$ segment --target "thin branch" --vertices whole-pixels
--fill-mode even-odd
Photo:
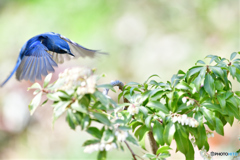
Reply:
[[[128,141],[124,141],[126,145],[130,151],[132,155],[134,160],[138,160],[135,158],[138,157],[143,160],[143,158],[135,154],[127,142]]]

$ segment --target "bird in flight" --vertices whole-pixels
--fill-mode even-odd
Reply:
[[[57,67],[59,63],[60,64],[64,62],[64,60],[70,60],[71,58],[86,57],[94,57],[98,53],[104,53],[97,50],[88,49],[69,39],[57,33],[51,32],[41,34],[37,35],[28,40],[23,46],[20,51],[20,53],[15,66],[9,77],[1,84],[1,88],[12,76],[16,71],[16,77],[18,81],[25,80],[29,80],[33,83],[36,79],[40,80],[42,79],[42,75],[45,76],[50,72],[54,72],[55,71],[53,67]]]

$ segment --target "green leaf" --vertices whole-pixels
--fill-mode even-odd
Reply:
[[[180,89],[186,90],[190,90],[192,88],[190,87],[189,86],[186,82],[182,81],[176,85],[175,88]]]
[[[30,87],[28,87],[28,91],[31,89],[38,89],[42,90],[42,88],[40,84],[36,82],[37,83],[35,83]]]
[[[153,133],[154,138],[158,144],[163,145],[164,145],[165,142],[164,141],[163,137],[164,129],[162,125],[156,120],[155,122],[154,120]]]
[[[72,114],[72,110],[68,109],[67,113],[66,120],[71,128],[74,129],[75,129],[76,125],[75,127],[75,122],[73,121],[77,121],[76,120],[73,113]]]
[[[93,136],[99,139],[101,139],[102,135],[101,136],[101,132],[98,128],[94,127],[89,127],[86,131]]]
[[[106,160],[107,154],[107,153],[104,149],[103,151],[99,151],[98,153],[97,160]]]
[[[205,64],[205,62],[201,60],[198,60],[195,64],[196,66],[199,62],[201,64]]]
[[[210,74],[207,74],[204,81],[204,88],[207,93],[212,97],[215,95],[215,89],[214,80]]]
[[[237,52],[233,52],[230,57],[230,60],[234,59],[237,54]]]
[[[240,91],[235,91],[235,93],[239,98],[240,96]]]
[[[151,128],[151,124],[152,118],[153,115],[149,115],[145,120],[145,125],[148,127],[146,128]]]
[[[177,146],[177,149],[184,154],[186,154],[188,152],[189,148],[188,138],[187,138],[183,136],[182,135],[181,131],[180,130],[176,130],[175,135],[174,133],[174,138],[176,142]]]
[[[129,133],[126,139],[128,141],[137,146],[139,146],[138,141],[130,134]]]
[[[140,142],[144,136],[149,130],[145,125],[140,126],[137,130],[136,130],[134,134],[135,136],[136,137],[137,137]]]
[[[39,93],[35,96],[31,102],[28,107],[29,107],[30,113],[32,115],[36,109],[40,104],[42,95],[42,92]]]
[[[200,124],[197,128],[197,137],[194,139],[196,139],[196,143],[198,147],[199,150],[201,150],[207,140],[207,137],[205,128],[203,124]]]
[[[213,112],[208,109],[204,107],[201,107],[200,110],[204,116],[207,121],[213,126],[215,126],[215,116]]]
[[[220,68],[222,67],[214,66],[209,66],[209,69],[213,71],[214,74],[218,76],[223,80],[224,80],[224,73],[222,69]]]
[[[156,155],[159,155],[157,154],[168,152],[166,151],[171,150],[173,149],[168,146],[163,146],[161,147],[157,150]]]
[[[93,116],[98,120],[104,124],[108,125],[106,126],[111,126],[111,122],[110,121],[105,114],[94,112],[93,111]]]
[[[135,82],[130,82],[125,85],[126,86],[130,86],[137,85],[141,85],[139,83]]]
[[[235,77],[236,73],[236,67],[233,66],[229,66],[229,71],[233,78]]]
[[[215,128],[217,133],[223,136],[224,136],[223,124],[221,120],[217,117],[215,117],[216,123],[216,124]]]
[[[43,106],[48,102],[48,99],[47,99],[40,105]]]
[[[91,122],[91,119],[89,115],[87,113],[83,118],[81,122],[81,126],[82,130],[83,130],[89,126]]]
[[[183,135],[182,137],[181,131],[177,130],[176,131],[174,135],[174,138],[176,142],[177,146],[177,150],[178,150],[184,154],[186,158],[186,160],[190,160],[194,159],[194,149],[191,142],[190,142],[189,138],[184,137]]]
[[[47,94],[47,98],[53,101],[59,101],[60,99],[58,95],[58,92],[54,93],[49,93]]]
[[[46,88],[50,81],[52,77],[52,73],[50,73],[45,77],[43,87]]]
[[[65,112],[67,107],[71,102],[72,101],[59,101],[59,102],[53,105],[54,109],[53,113],[54,115],[53,122],[54,124],[55,120]]]
[[[217,99],[222,109],[224,109],[226,106],[226,100],[224,95],[217,95]]]
[[[159,111],[161,111],[167,114],[169,113],[169,111],[167,107],[160,102],[158,101],[151,101],[149,102],[148,102],[146,106],[149,107],[151,107]]]
[[[108,129],[104,131],[103,134],[102,139],[104,142],[105,143],[109,143],[113,141],[114,139],[114,135],[112,131],[113,130]]]
[[[109,103],[109,99],[102,93],[99,91],[95,91],[94,94],[95,98],[96,96],[97,98],[104,106],[108,107]]]
[[[84,147],[89,145],[99,143],[101,141],[98,139],[90,139],[92,140],[88,140],[84,142],[82,146]]]
[[[79,103],[80,102],[76,100],[75,102],[71,104],[71,108],[77,111],[84,113],[88,113],[87,107],[86,106]]]
[[[175,131],[175,125],[170,121],[165,127],[163,135],[164,141],[165,141],[167,145],[171,145],[171,142],[173,138]]]
[[[232,126],[232,125],[234,121],[234,116],[224,116],[225,120]]]
[[[150,158],[151,159],[156,157],[156,155],[148,153],[147,153],[143,155],[143,158]]]
[[[191,68],[190,67],[188,74],[189,79],[192,75],[193,75],[199,72],[200,72],[203,67],[204,66],[195,66]]]
[[[131,130],[131,128],[127,126],[120,126],[117,128],[123,131],[127,131]]]
[[[219,91],[223,90],[224,86],[222,82],[220,80],[216,80],[215,82],[215,86],[216,90],[221,90]]]
[[[154,74],[150,76],[144,83],[145,85],[148,81],[148,80],[152,78],[152,77],[156,77],[160,78],[160,76],[156,74]]]
[[[209,55],[205,57],[207,58],[211,58],[210,62],[208,63],[211,64],[214,60],[215,62],[218,58],[218,56],[214,55]]]

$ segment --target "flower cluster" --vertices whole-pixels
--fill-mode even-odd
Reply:
[[[177,122],[182,124],[180,125],[187,125],[191,127],[197,127],[199,125],[198,121],[193,118],[189,117],[188,118],[186,114],[181,115],[177,114],[172,117],[172,121],[173,123]]]
[[[131,115],[138,114],[139,110],[139,108],[137,104],[130,104],[128,108],[128,111]]]
[[[73,68],[64,70],[64,72],[59,74],[59,79],[62,83],[62,85],[56,90],[66,90],[75,89],[77,86],[77,94],[93,93],[95,91],[96,81],[96,77],[97,76],[93,75],[93,71],[91,69],[82,67],[83,68],[77,67]]]
[[[95,151],[101,151],[105,150],[108,151],[112,149],[116,149],[117,147],[116,143],[106,143],[108,144],[102,143],[94,143],[96,144],[92,144],[85,147],[84,152],[87,153],[91,153]]]
[[[119,130],[115,132],[116,137],[117,135],[117,140],[121,142],[125,141],[128,136],[128,132]]]
[[[203,148],[200,152],[200,154],[203,158],[205,160],[212,160],[213,159],[209,153],[207,153],[206,149]]]

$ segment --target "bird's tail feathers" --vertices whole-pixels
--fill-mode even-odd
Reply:
[[[0,86],[1,87],[3,87],[7,81],[11,78],[18,68],[21,62],[21,61],[19,58],[13,70],[9,76]]]

